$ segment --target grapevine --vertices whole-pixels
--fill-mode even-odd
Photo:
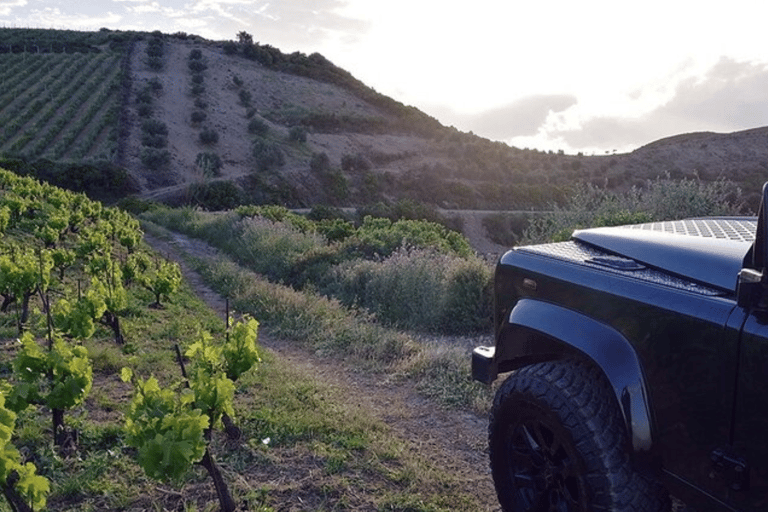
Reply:
[[[23,465],[19,452],[13,444],[11,439],[15,429],[16,413],[6,407],[6,395],[13,390],[7,382],[1,382],[0,387],[0,486],[13,510],[25,512],[44,508],[46,503],[46,497],[50,490],[50,485],[47,479],[36,474],[36,466],[29,462]]]
[[[179,267],[176,263],[162,259],[158,259],[148,268],[146,272],[138,276],[139,283],[155,295],[155,302],[150,306],[158,308],[162,308],[161,299],[176,291],[181,283],[181,272]]]
[[[40,346],[31,333],[25,333],[20,340],[21,347],[13,363],[14,375],[18,382],[12,397],[16,407],[21,410],[32,404],[44,405],[51,409],[54,437],[56,445],[70,449],[69,444],[74,442],[64,425],[63,414],[65,409],[69,409],[82,404],[90,391],[92,384],[92,369],[86,348],[79,346],[70,346],[56,331],[49,334],[49,348],[45,352]]]
[[[258,322],[247,317],[243,322],[232,325],[231,334],[223,344],[217,346],[209,333],[201,330],[197,339],[184,353],[192,362],[192,370],[188,376],[181,359],[182,373],[187,380],[187,386],[176,385],[162,389],[155,378],[151,377],[145,381],[135,377],[130,369],[124,368],[121,375],[124,381],[134,381],[134,395],[126,419],[127,442],[138,449],[138,461],[148,475],[159,480],[179,480],[193,464],[200,464],[207,470],[214,483],[222,511],[234,512],[236,506],[209,449],[212,429],[220,424],[222,418],[233,415],[234,381],[226,374],[231,371],[239,376],[253,367],[259,360],[256,344]],[[240,358],[239,364],[234,364],[233,358]]]

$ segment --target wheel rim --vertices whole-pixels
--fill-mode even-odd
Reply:
[[[586,510],[585,494],[578,455],[566,433],[539,419],[529,418],[510,426],[507,455],[509,463],[510,481],[514,490],[515,510],[542,512],[572,512]]]

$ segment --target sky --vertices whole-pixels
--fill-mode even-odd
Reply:
[[[118,30],[160,30],[165,33],[184,32],[215,40],[234,40],[240,31],[246,31],[258,42],[274,46],[284,52],[319,53],[379,92],[433,116],[443,124],[516,147],[589,154],[624,153],[664,137],[697,131],[730,132],[768,126],[768,47],[765,36],[768,19],[768,3],[763,0],[731,0],[722,3],[697,0],[647,0],[635,3],[603,0],[157,0],[0,0],[0,27],[97,30],[103,27]]]

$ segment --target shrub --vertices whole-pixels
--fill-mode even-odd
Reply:
[[[149,147],[142,147],[140,154],[140,159],[143,165],[148,168],[154,170],[160,169],[170,163],[171,157],[170,153],[166,150]]]
[[[163,90],[163,86],[159,79],[155,77],[148,81],[148,88],[154,92],[157,93],[161,92]]]
[[[218,142],[219,138],[218,132],[211,128],[206,128],[201,131],[199,135],[199,139],[201,143],[206,145],[210,145],[214,144]]]
[[[421,248],[429,248],[463,257],[467,257],[473,254],[471,247],[466,239],[461,234],[448,230],[443,226],[435,223],[424,221],[400,220],[393,223],[388,219],[366,216],[362,224],[355,234],[344,242],[346,250],[369,258],[389,256],[398,249],[405,246]]]
[[[358,153],[353,155],[347,154],[342,155],[341,162],[341,166],[342,170],[355,172],[356,171],[366,171],[370,170],[371,166],[370,162],[361,154]]]
[[[222,164],[220,157],[216,153],[202,152],[197,154],[195,162],[196,166],[202,171],[205,176],[215,176],[219,175]]]
[[[345,305],[363,307],[375,315],[377,319],[400,328],[453,334],[477,332],[487,329],[490,324],[490,268],[478,258],[466,259],[426,249],[401,248],[380,262],[355,260],[342,263],[334,268],[324,291],[333,294]]]
[[[232,55],[236,53],[237,53],[238,48],[237,44],[233,41],[228,41],[223,44],[223,49],[226,55]]]
[[[141,127],[143,133],[154,135],[160,135],[167,136],[168,132],[167,125],[161,121],[153,119],[149,119],[142,122]]]
[[[161,149],[167,146],[167,138],[165,135],[146,133],[146,132],[141,135],[141,144],[146,147]]]
[[[203,84],[205,79],[204,75],[195,73],[197,74],[193,74],[191,78],[191,82],[194,84]]]
[[[304,233],[316,232],[316,225],[306,217],[293,212],[282,206],[274,205],[270,205],[256,206],[253,205],[236,208],[236,213],[241,217],[260,217],[275,222],[282,222]]]
[[[444,331],[451,333],[466,333],[487,331],[491,324],[492,304],[492,272],[490,267],[480,259],[475,258],[462,261],[456,265],[448,279],[445,304],[442,313],[441,326]]]
[[[136,104],[144,104],[151,105],[153,102],[153,98],[149,88],[145,88],[137,93],[136,98]]]
[[[207,69],[207,64],[200,60],[190,60],[188,63],[188,68],[194,73],[201,73]]]
[[[554,206],[554,211],[533,219],[523,234],[521,243],[532,243],[567,240],[575,229],[591,227],[608,226],[716,215],[732,215],[740,213],[741,206],[736,199],[741,193],[734,184],[726,180],[707,182],[696,179],[673,180],[667,177],[647,181],[643,188],[635,187],[624,193],[609,191],[590,184],[579,185],[569,199],[562,207]]]
[[[206,91],[205,86],[204,86],[200,84],[194,84],[191,88],[191,94],[195,96],[203,95],[202,94]]]
[[[194,124],[198,124],[206,120],[207,116],[205,112],[201,111],[197,110],[199,111],[194,111],[191,115],[191,122]]]
[[[249,133],[257,135],[262,137],[266,136],[269,131],[269,127],[266,122],[258,118],[254,118],[249,122],[248,129]]]
[[[338,242],[346,239],[353,235],[355,231],[355,228],[352,222],[338,218],[333,219],[326,219],[320,220],[317,224],[317,231],[325,237],[330,242]]]
[[[329,171],[331,168],[330,160],[328,156],[324,151],[319,153],[313,153],[309,165],[311,170],[316,173],[321,173]]]
[[[243,218],[238,226],[240,233],[236,251],[239,258],[246,262],[251,269],[264,275],[275,281],[282,281],[288,279],[294,269],[296,261],[311,251],[321,247],[325,244],[324,240],[320,235],[309,232],[303,232],[287,224],[280,222],[274,222],[261,217]]]
[[[246,90],[240,90],[238,94],[239,98],[240,101],[243,106],[249,106],[252,98],[252,96],[250,92]]]
[[[200,98],[196,98],[194,102],[194,106],[199,109],[206,109],[207,107],[207,102],[204,100]]]
[[[163,62],[162,58],[158,57],[149,57],[147,61],[147,64],[150,69],[154,71],[160,71],[162,70],[164,65]]]
[[[150,118],[153,112],[152,105],[143,103],[138,105],[137,109],[137,113],[139,117],[144,118]]]
[[[276,146],[261,139],[256,139],[253,144],[252,152],[256,161],[256,166],[259,171],[265,171],[283,166],[285,163],[285,158],[283,152]]]
[[[305,127],[299,126],[295,126],[290,128],[288,137],[290,141],[296,142],[303,143],[307,141],[307,131]]]
[[[162,40],[154,38],[150,40],[147,45],[146,54],[150,57],[161,57],[163,54],[163,44]]]
[[[208,183],[198,183],[190,185],[189,191],[192,204],[200,207],[206,210],[213,211],[229,210],[238,206],[242,200],[242,194],[239,188],[231,181],[216,181]]]
[[[192,51],[191,49],[189,56],[189,60],[198,60],[202,59],[202,53],[200,49],[193,49]]]

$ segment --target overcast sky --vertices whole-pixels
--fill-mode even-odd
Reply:
[[[605,0],[311,0],[0,0],[0,26],[96,30],[100,29],[182,31],[215,40],[234,39],[239,31],[250,32],[255,40],[287,52],[320,53],[374,89],[434,116],[444,124],[516,146],[585,154],[628,151],[663,137],[695,131],[731,132],[768,125],[768,3],[764,0],[731,0],[722,3],[697,0],[647,0],[635,3]]]

